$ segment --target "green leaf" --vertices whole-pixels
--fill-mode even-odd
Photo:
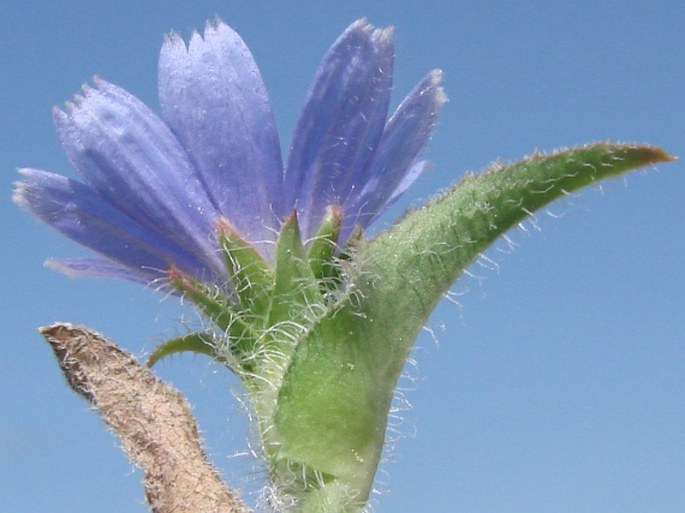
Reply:
[[[294,211],[283,224],[277,244],[275,274],[275,278],[267,325],[273,329],[283,330],[294,335],[308,329],[314,319],[322,315],[325,311],[322,298],[317,281],[311,268],[301,240],[296,214]]]
[[[280,457],[330,476],[356,492],[358,499],[366,499],[370,490],[383,443],[388,413],[396,383],[416,336],[434,307],[458,276],[496,239],[533,212],[557,198],[587,185],[634,168],[673,159],[661,149],[645,146],[601,143],[544,156],[538,154],[509,166],[496,166],[481,175],[469,175],[452,189],[423,207],[408,213],[399,223],[366,244],[357,246],[357,255],[349,262],[351,277],[346,286],[346,295],[336,308],[320,319],[297,347],[279,394],[275,418],[281,444]]]
[[[247,241],[227,219],[221,218],[216,222],[218,242],[223,251],[224,261],[232,284],[242,307],[253,316],[252,320],[262,325],[270,303],[270,292],[273,282],[273,275],[270,267],[251,243]]]
[[[313,240],[311,244],[307,255],[315,278],[320,281],[329,278],[335,277],[337,268],[334,262],[334,257],[338,247],[337,244],[342,224],[343,214],[341,207],[336,205],[328,207],[319,231]]]
[[[208,333],[199,332],[195,332],[168,340],[158,346],[149,357],[146,363],[149,368],[162,359],[173,354],[181,352],[193,352],[207,355],[213,357],[215,356],[214,347],[212,343],[212,335]]]
[[[404,305],[422,319],[426,318],[435,305],[463,270],[500,236],[535,211],[558,198],[588,185],[638,167],[674,159],[661,149],[635,145],[602,143],[554,153],[548,156],[537,154],[509,166],[498,165],[479,175],[469,175],[451,190],[422,208],[409,213],[402,221],[370,243],[364,256],[367,271],[381,278],[381,285],[364,291],[375,295],[401,292],[400,305],[394,305],[397,312]],[[389,311],[375,312],[375,316],[398,318],[397,314]]]
[[[234,373],[243,377],[242,371],[250,368],[248,363],[239,360],[234,354],[236,352],[226,351],[221,345],[217,345],[217,340],[213,333],[207,332],[194,332],[168,340],[158,346],[149,357],[146,364],[150,368],[162,359],[177,353],[184,352],[192,352],[206,355],[221,363]]]
[[[226,348],[217,348],[215,357],[220,360],[233,361],[234,357],[238,361],[243,363],[252,356],[252,352],[259,334],[252,325],[246,322],[244,314],[236,310],[235,304],[229,299],[222,296],[220,292],[172,267],[168,272],[169,281],[175,288],[199,307],[201,311],[227,335],[230,341],[227,347],[230,355],[226,353]]]
[[[279,476],[279,483],[292,482],[292,470],[280,460],[277,455],[280,444],[278,433],[273,429],[273,417],[277,394],[293,353],[298,343],[311,327],[313,323],[327,311],[316,279],[314,275],[301,240],[296,214],[294,211],[284,222],[277,242],[273,289],[265,329],[254,352],[255,374],[260,378],[247,384],[252,396],[257,421],[260,426],[265,453],[269,459],[272,473]],[[302,470],[307,474],[307,467]]]

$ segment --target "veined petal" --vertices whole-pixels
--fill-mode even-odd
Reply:
[[[139,281],[149,282],[164,276],[171,263],[192,275],[209,281],[224,280],[220,273],[222,269],[207,268],[202,261],[171,240],[163,238],[131,218],[105,200],[91,187],[63,176],[34,169],[23,169],[19,171],[27,180],[17,183],[14,194],[14,201],[71,239],[97,252],[124,267],[140,277]]]
[[[143,272],[136,272],[132,271],[128,268],[106,259],[102,258],[76,258],[74,259],[48,259],[45,263],[47,267],[58,271],[70,277],[106,277],[119,278],[140,283],[147,286],[154,285],[154,281],[161,278],[159,273],[151,270],[149,275],[144,275]],[[147,271],[143,269],[140,271]]]
[[[425,77],[404,100],[388,122],[370,168],[368,181],[358,195],[354,196],[349,204],[343,204],[343,209],[347,213],[344,231],[348,232],[354,224],[360,224],[364,227],[371,223],[390,203],[398,198],[419,175],[426,165],[413,166],[432,133],[439,108],[447,101],[443,90],[439,85],[442,75],[442,71],[434,70]]]
[[[159,95],[164,118],[187,151],[200,174],[213,205],[242,232],[248,234],[252,240],[274,240],[278,229],[277,215],[282,214],[281,193],[283,173],[279,142],[267,94],[259,71],[250,52],[240,37],[223,22],[206,25],[203,38],[196,32],[191,38],[187,48],[182,38],[174,34],[170,35],[163,44],[159,61]]]
[[[367,170],[382,135],[386,120],[392,79],[393,57],[392,29],[375,29],[362,19],[352,24],[333,45],[321,63],[294,134],[286,169],[286,195],[291,198],[290,205],[296,205],[304,238],[314,235],[327,206],[333,204],[343,204],[348,197],[357,194],[364,184]]]
[[[185,248],[208,267],[218,269],[222,266],[213,239],[213,220],[219,216],[208,198],[198,175],[178,141],[168,127],[145,105],[126,91],[97,78],[97,88],[85,88],[84,96],[75,98],[75,103],[67,105],[66,112],[56,109],[54,115],[58,131],[64,148],[73,165],[95,191],[118,209],[147,229]]]
[[[399,198],[416,180],[423,172],[426,168],[430,167],[431,162],[426,160],[420,160],[413,164],[397,186],[390,197],[386,201],[378,210],[378,215],[381,213]]]

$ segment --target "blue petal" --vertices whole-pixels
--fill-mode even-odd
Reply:
[[[214,231],[213,223],[218,214],[209,200],[197,173],[173,133],[150,109],[124,90],[98,79],[96,89],[86,87],[84,97],[75,97],[75,104],[67,104],[66,113],[56,109],[54,117],[63,146],[73,165],[91,187],[111,204],[149,230],[185,248],[209,268],[220,268],[221,264],[212,235]]]
[[[129,217],[100,196],[94,189],[89,186],[53,173],[32,169],[23,169],[19,172],[26,177],[25,181],[17,183],[14,195],[15,202],[26,208],[38,217],[68,237],[127,268],[140,278],[136,281],[148,282],[163,277],[171,263],[199,279],[223,282],[222,269],[209,269],[201,261],[171,240],[165,239]]]
[[[367,170],[382,135],[386,120],[392,79],[393,57],[392,29],[374,29],[362,19],[351,25],[334,44],[324,58],[315,78],[293,138],[286,170],[286,193],[291,199],[291,205],[296,205],[303,235],[306,239],[314,234],[326,207],[331,204],[343,204],[349,196],[357,194],[364,184],[367,176]]]
[[[425,160],[421,160],[414,163],[397,186],[390,197],[386,201],[378,210],[378,214],[382,213],[387,208],[399,198],[416,180],[430,165],[430,161]]]
[[[432,134],[439,108],[447,101],[443,90],[439,85],[442,75],[442,71],[434,70],[421,81],[400,105],[388,122],[370,168],[370,179],[350,204],[343,204],[343,209],[346,213],[344,230],[348,233],[351,226],[358,223],[363,227],[368,226],[392,202],[397,199],[420,174],[425,167],[425,163],[416,163],[417,158]]]
[[[273,240],[278,226],[277,216],[285,213],[281,195],[283,173],[279,142],[267,94],[258,69],[251,54],[240,37],[224,23],[219,23],[205,27],[204,38],[197,33],[193,34],[187,49],[183,40],[178,35],[169,35],[162,48],[159,63],[159,94],[164,118],[187,151],[201,175],[214,207],[252,240]]]
[[[76,259],[50,259],[46,260],[46,266],[62,273],[70,277],[97,277],[118,278],[136,282],[148,286],[155,286],[155,280],[160,278],[158,274],[150,273],[149,275],[138,272],[132,271],[128,268],[111,261],[105,259],[95,258],[80,258]],[[163,276],[159,286],[163,286],[165,283]]]

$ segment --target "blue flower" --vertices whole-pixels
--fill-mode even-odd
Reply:
[[[37,169],[20,169],[24,179],[15,186],[14,201],[68,237],[98,253],[96,258],[48,260],[50,266],[71,275],[120,277],[148,284],[164,277],[171,266],[207,283],[226,284],[227,277],[216,239],[216,223],[221,217],[229,220],[271,262],[274,243],[281,223],[295,208],[304,240],[314,237],[328,205],[342,206],[343,224],[340,241],[344,242],[355,225],[366,227],[410,186],[427,165],[418,157],[431,134],[438,110],[445,100],[438,71],[429,72],[388,119],[394,53],[391,29],[375,29],[363,20],[353,23],[336,41],[322,61],[309,92],[285,164],[281,157],[280,145],[268,97],[257,66],[242,39],[222,21],[207,25],[202,37],[196,32],[187,44],[173,33],[163,43],[159,63],[159,90],[162,118],[128,92],[99,78],[63,108],[53,110],[59,138],[81,181]]]

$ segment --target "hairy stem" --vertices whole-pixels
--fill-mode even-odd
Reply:
[[[138,363],[132,356],[101,335],[85,327],[58,323],[40,328],[40,332],[50,344],[71,387],[97,409],[105,422],[120,438],[123,448],[131,460],[143,469],[146,498],[153,513],[244,513],[248,511],[234,492],[227,488],[206,458],[198,432],[197,425],[187,401],[179,392],[153,375],[147,367]]]

